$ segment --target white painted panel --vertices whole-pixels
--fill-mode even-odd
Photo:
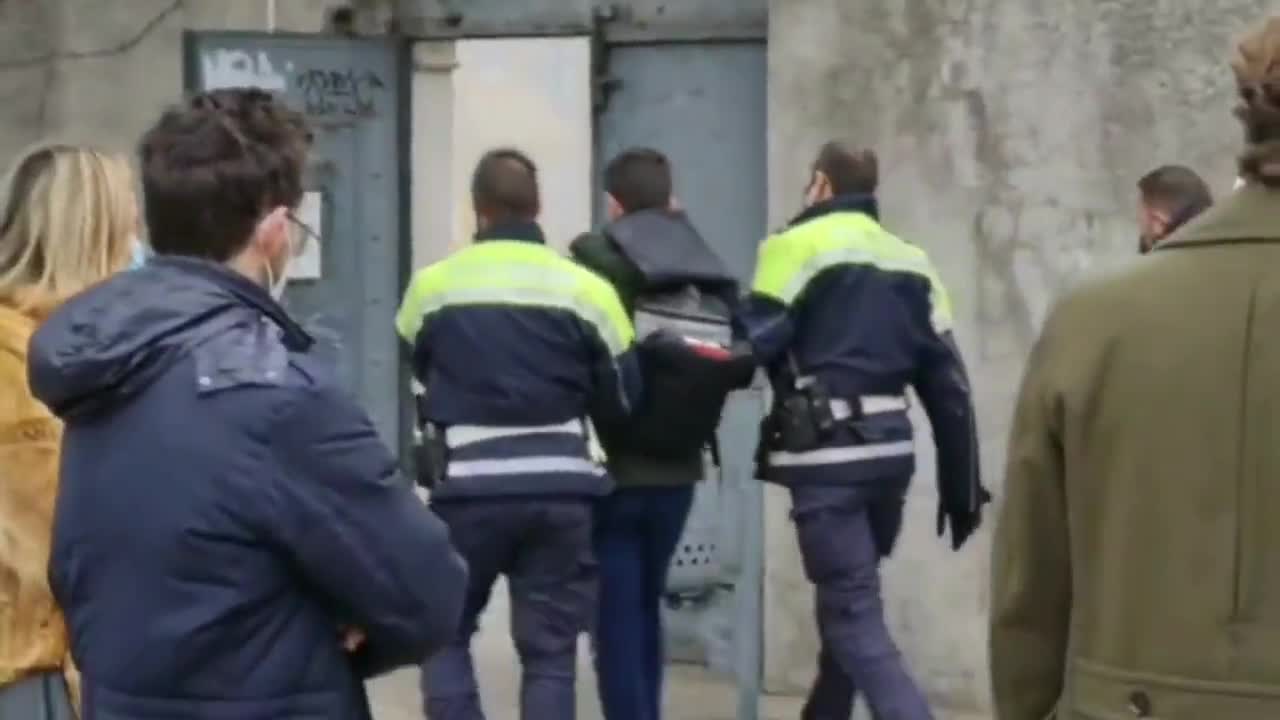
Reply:
[[[472,170],[483,153],[499,146],[513,146],[529,154],[539,168],[543,211],[540,219],[550,245],[563,249],[574,236],[590,227],[591,215],[591,157],[592,151],[589,40],[585,37],[558,38],[479,39],[459,41],[456,45],[457,68],[453,77],[454,102],[453,113],[454,233],[452,248],[468,242],[474,232],[474,215],[470,206],[469,183]]]
[[[453,129],[455,46],[454,41],[430,41],[415,44],[413,54],[412,109],[412,266],[418,268],[443,258],[455,244],[454,207],[455,198],[465,198],[465,185],[455,175],[453,167],[454,134]]]
[[[305,193],[296,214],[297,219],[310,231],[305,238],[299,238],[302,243],[301,253],[289,264],[288,273],[290,280],[319,280],[322,276],[323,245],[325,238],[323,222],[323,212],[324,204],[322,192],[309,191]]]

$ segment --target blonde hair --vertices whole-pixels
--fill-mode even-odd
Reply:
[[[47,311],[69,297],[123,269],[129,261],[132,238],[137,229],[138,211],[132,171],[125,157],[74,145],[46,144],[29,149],[12,164],[0,188],[0,301],[12,304],[25,311]]]

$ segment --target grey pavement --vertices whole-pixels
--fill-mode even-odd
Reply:
[[[519,668],[509,637],[509,607],[505,587],[498,587],[483,619],[481,631],[472,645],[487,720],[519,720],[517,701],[519,684]],[[736,694],[732,679],[715,675],[700,667],[674,664],[668,668],[665,697],[665,720],[736,720]],[[422,720],[421,699],[418,684],[418,673],[415,669],[401,671],[377,680],[371,685],[375,720]],[[595,680],[589,662],[585,639],[579,649],[578,720],[604,720],[596,698]],[[768,696],[761,699],[759,720],[798,720],[802,703],[801,698]],[[977,717],[941,714],[938,720],[984,720]]]

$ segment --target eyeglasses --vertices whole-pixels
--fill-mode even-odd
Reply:
[[[294,212],[291,211],[287,213],[287,217],[302,233],[303,241],[296,244],[293,249],[293,255],[296,257],[302,254],[305,249],[308,240],[316,243],[320,243],[321,239],[319,234],[305,222],[298,218]]]

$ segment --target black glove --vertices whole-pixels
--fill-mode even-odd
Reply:
[[[951,532],[951,545],[953,550],[959,550],[981,525],[982,519],[982,506],[992,501],[992,496],[986,488],[979,486],[978,490],[979,496],[976,508],[972,510],[968,509],[957,511],[947,509],[944,503],[939,503],[937,513],[937,533],[939,537],[943,536],[949,524]]]

